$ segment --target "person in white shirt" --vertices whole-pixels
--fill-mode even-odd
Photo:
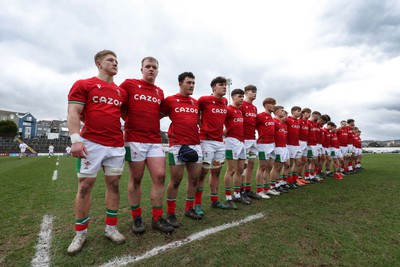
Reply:
[[[48,147],[49,155],[48,157],[50,158],[50,156],[54,155],[54,146],[50,144],[49,149]]]
[[[20,150],[20,155],[19,159],[22,159],[22,156],[25,156],[23,155],[27,156],[27,154],[25,153],[27,146],[23,141],[19,146]]]
[[[67,155],[68,158],[71,154],[71,147],[67,146],[65,150]]]

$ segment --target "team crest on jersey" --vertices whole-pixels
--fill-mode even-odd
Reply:
[[[180,99],[177,99],[178,104],[180,101]]]
[[[215,101],[213,101],[213,104],[215,104]]]
[[[141,85],[138,85],[139,90],[141,87]]]
[[[156,89],[156,94],[159,95],[158,89]]]
[[[194,103],[192,99],[190,100],[192,105],[194,105]]]
[[[97,86],[100,90],[101,89],[101,85],[99,84],[97,84]]]
[[[117,91],[118,96],[121,96],[120,90],[118,88]]]

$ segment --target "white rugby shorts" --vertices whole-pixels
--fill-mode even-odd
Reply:
[[[137,142],[125,142],[125,149],[126,151],[125,160],[131,162],[139,162],[143,161],[147,158],[152,157],[165,157],[165,152],[164,152],[162,144],[143,143]]]
[[[256,140],[244,140],[244,143],[246,151],[246,157],[248,160],[252,160],[256,159],[258,155],[257,142]]]
[[[123,169],[124,165],[124,161],[125,151],[124,147],[111,147],[102,145],[91,141],[84,138],[81,138],[88,152],[87,158],[77,158],[77,174],[79,178],[85,178],[87,177],[92,178],[96,178],[98,172],[102,167],[106,167],[118,169]]]
[[[284,163],[288,161],[289,159],[289,149],[288,151],[287,147],[275,147],[275,162],[279,162]]]
[[[287,148],[289,153],[289,157],[292,159],[296,159],[301,158],[302,154],[302,150],[301,149],[299,144],[299,146],[287,145]]]
[[[181,145],[175,145],[168,148],[168,155],[169,165],[183,165],[187,163],[185,162],[183,162],[178,159],[179,151],[181,147]],[[197,162],[195,163],[202,163],[203,161],[203,157],[201,145],[188,145],[188,146],[196,151],[199,157]]]
[[[268,144],[257,144],[257,148],[259,152],[259,159],[262,160],[267,160],[271,158],[274,159],[275,157],[275,143],[270,143]]]
[[[227,160],[236,160],[241,159],[245,160],[246,158],[246,151],[244,143],[239,140],[235,138],[230,137],[226,137],[225,140],[226,153],[225,155]]]
[[[307,151],[308,149],[307,156],[309,158],[314,159],[319,155],[318,153],[318,149],[316,145],[310,145],[312,146],[307,146]]]
[[[347,156],[348,152],[349,154],[348,147],[346,146],[340,146],[339,148],[343,156]]]
[[[203,168],[210,169],[214,169],[221,168],[223,163],[225,159],[225,146],[223,142],[216,141],[212,140],[201,140],[201,146],[203,154]]]
[[[305,141],[299,141],[300,149],[302,153],[302,156],[307,157],[308,150],[307,146],[307,142]]]

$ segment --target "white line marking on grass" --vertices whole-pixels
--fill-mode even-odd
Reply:
[[[101,265],[102,267],[111,266],[109,267],[122,266],[138,262],[138,261],[150,258],[159,254],[182,246],[192,242],[196,240],[199,240],[209,235],[234,227],[238,226],[241,224],[249,222],[256,219],[262,218],[265,215],[261,213],[256,213],[258,214],[251,215],[241,220],[225,224],[196,233],[190,236],[185,239],[166,244],[166,245],[153,248],[153,249],[141,255],[135,256],[128,256],[118,257],[112,260],[105,264]]]
[[[60,165],[59,164],[58,160],[56,163],[56,166]]]
[[[58,171],[56,170],[54,170],[52,178],[53,181],[57,180]]]
[[[43,219],[43,221],[41,225],[41,229],[39,235],[39,240],[37,245],[36,246],[36,252],[35,256],[32,261],[32,266],[36,267],[38,266],[42,267],[43,266],[50,266],[50,256],[51,238],[53,217],[49,215],[45,215]]]

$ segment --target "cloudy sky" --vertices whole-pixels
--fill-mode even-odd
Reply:
[[[196,76],[196,85],[194,97],[211,94],[210,81],[217,76],[224,76],[232,79],[231,90],[253,84],[259,89],[255,104],[262,112],[262,99],[272,96],[289,111],[294,104],[329,114],[335,123],[352,117],[360,129],[364,140],[374,139],[381,140],[400,139],[400,0],[340,0],[328,1],[312,0],[294,1],[290,0],[272,1],[249,0],[245,1],[223,0],[216,1],[162,0],[133,1],[119,0],[110,1],[68,0],[26,0],[14,1],[0,0],[0,49],[2,53],[3,70],[0,74],[0,109],[30,113],[38,119],[66,119],[67,95],[73,83],[78,79],[96,76],[97,70],[93,61],[94,54],[103,49],[112,49],[118,54],[119,72],[114,81],[119,85],[127,78],[140,78],[140,60],[146,56],[154,56],[160,61],[160,71],[156,84],[164,89],[166,97],[177,92],[177,75],[185,71],[192,71]],[[165,131],[170,123],[163,118],[162,127]]]

